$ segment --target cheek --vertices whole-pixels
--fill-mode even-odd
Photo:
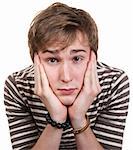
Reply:
[[[52,89],[54,89],[54,86],[57,81],[57,71],[54,69],[53,68],[51,69],[52,68],[46,65],[45,66],[45,70],[48,80],[49,83]]]
[[[82,86],[84,81],[84,78],[86,70],[87,64],[83,64],[85,65],[82,65],[77,68],[76,69],[74,72],[75,73],[76,81],[78,82],[79,86]]]

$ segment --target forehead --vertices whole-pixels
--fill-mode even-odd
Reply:
[[[78,31],[77,30],[76,35],[73,40],[72,38],[71,41],[68,42],[68,40],[64,41],[63,42],[61,38],[56,41],[52,43],[48,46],[47,47],[46,49],[53,49],[53,51],[59,49],[57,50],[62,50],[68,47],[78,47],[76,48],[81,47],[89,47],[89,41],[87,35],[82,33],[83,32]]]
[[[74,39],[73,43],[77,43],[76,42],[81,45],[84,46],[89,46],[89,41],[87,35],[82,33],[83,32],[77,32],[76,34],[75,41]],[[71,44],[72,44],[72,43],[71,42]]]

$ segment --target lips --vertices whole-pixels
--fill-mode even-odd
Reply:
[[[61,95],[71,95],[75,92],[76,88],[72,88],[68,89],[58,89],[58,91],[59,91]]]

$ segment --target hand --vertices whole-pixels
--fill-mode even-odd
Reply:
[[[65,122],[65,121],[67,117],[67,109],[59,100],[53,92],[51,88],[50,87],[47,76],[46,77],[45,69],[41,62],[40,61],[39,57],[36,53],[34,58],[35,70],[35,94],[38,95],[46,107],[49,112],[52,119],[58,122]]]
[[[82,127],[86,122],[86,120],[85,115],[90,106],[93,102],[95,97],[96,97],[99,92],[100,94],[101,88],[99,82],[99,81],[96,68],[96,57],[93,51],[91,51],[90,62],[89,60],[85,75],[84,79],[84,83],[82,88],[79,94],[73,104],[73,105],[68,108],[68,113],[73,127],[76,128],[80,128],[80,124]]]

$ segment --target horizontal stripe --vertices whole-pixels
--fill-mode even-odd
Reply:
[[[111,67],[105,64],[98,62],[97,68],[98,76],[100,84],[102,91],[97,96],[87,112],[87,114],[90,120],[90,126],[97,139],[102,145],[105,149],[118,150],[122,148],[123,135],[124,131],[126,118],[127,117],[129,98],[129,83],[127,75],[121,70],[116,68]],[[4,94],[4,98],[5,98],[4,102],[8,119],[10,131],[11,138],[13,149],[19,150],[26,149],[31,149],[36,142],[42,132],[45,128],[47,124],[45,117],[47,110],[42,102],[39,97],[34,94],[34,66],[32,65],[20,71],[14,73],[8,77],[5,83]],[[76,150],[76,143],[72,127],[67,128],[69,129],[64,130],[61,139],[60,146],[60,150],[65,150],[67,149]]]

